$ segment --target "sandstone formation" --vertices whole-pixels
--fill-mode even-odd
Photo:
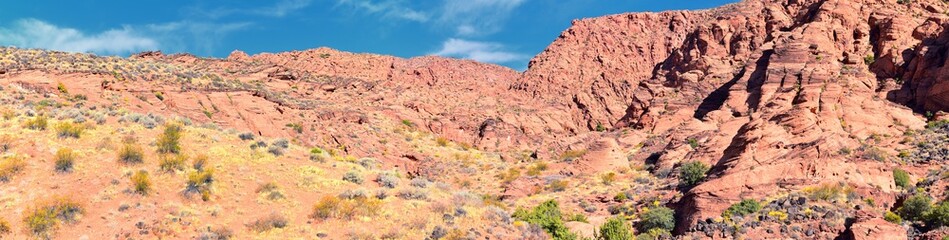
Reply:
[[[949,20],[945,13],[949,3],[937,0],[747,0],[709,10],[631,13],[576,20],[521,73],[496,65],[430,56],[406,59],[381,55],[343,52],[327,48],[251,55],[236,50],[225,59],[201,58],[186,54],[139,53],[127,59],[8,48],[0,49],[0,80],[54,93],[58,82],[87,97],[90,104],[111,104],[121,99],[121,106],[135,112],[174,115],[268,137],[285,137],[351,155],[377,157],[383,165],[411,176],[447,181],[472,171],[405,140],[404,131],[416,131],[493,155],[516,167],[498,175],[502,182],[483,180],[485,195],[514,203],[562,184],[608,182],[607,174],[647,171],[659,180],[643,177],[634,180],[650,187],[632,186],[621,194],[599,192],[585,196],[568,196],[572,208],[601,217],[663,206],[675,209],[675,237],[732,238],[743,236],[769,236],[775,238],[806,238],[899,239],[940,234],[908,234],[912,224],[897,225],[882,219],[885,211],[897,211],[908,195],[922,193],[942,200],[940,165],[949,154],[940,146],[944,125],[935,124],[949,109]],[[757,218],[732,219],[725,211],[746,198],[767,204]],[[711,168],[696,186],[677,185],[682,166],[693,161]],[[918,182],[915,188],[895,185],[895,168],[906,169]],[[813,204],[812,193],[830,188],[844,191]],[[573,221],[568,226],[590,236],[594,226]],[[627,194],[638,201],[632,206],[621,206]]]

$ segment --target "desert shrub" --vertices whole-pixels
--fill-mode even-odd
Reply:
[[[164,154],[160,156],[159,165],[161,171],[165,172],[169,172],[180,171],[185,169],[186,162],[188,157],[185,155],[180,155]]]
[[[507,171],[503,172],[497,176],[503,184],[508,184],[519,178],[521,173],[519,169],[513,168],[509,168]]]
[[[884,220],[896,224],[900,224],[902,223],[902,219],[899,215],[895,213],[890,211],[886,211],[884,215]]]
[[[232,230],[226,227],[221,226],[214,228],[209,227],[201,232],[198,237],[199,240],[228,240],[234,237],[234,234]]]
[[[420,177],[416,177],[410,181],[410,185],[414,187],[423,188],[427,188],[431,183],[430,181],[424,178]]]
[[[870,54],[864,57],[864,61],[866,65],[871,65],[875,62],[875,58],[874,55]]]
[[[680,185],[688,187],[694,186],[700,182],[704,179],[706,174],[710,167],[704,163],[696,161],[688,162],[679,167],[680,181]]]
[[[589,223],[588,219],[587,219],[586,215],[580,214],[582,213],[578,213],[568,217],[567,221],[570,222],[578,222]]]
[[[255,193],[262,194],[269,200],[275,200],[284,199],[285,195],[279,190],[279,186],[274,182],[269,182],[259,186]]]
[[[309,158],[311,161],[318,162],[325,162],[328,157],[328,153],[324,150],[323,149],[314,147],[310,151]]]
[[[693,149],[695,149],[699,147],[699,143],[697,139],[693,138],[688,138],[687,141],[688,145]]]
[[[449,140],[446,138],[442,137],[438,137],[434,140],[436,140],[436,143],[438,146],[445,147],[449,144]]]
[[[526,174],[529,176],[537,176],[541,174],[544,171],[548,169],[548,165],[547,164],[543,162],[539,162],[529,167],[528,170]]]
[[[899,215],[906,220],[913,221],[924,220],[926,213],[929,212],[932,207],[932,199],[928,195],[921,193],[912,196],[905,200],[902,207],[898,208]]]
[[[303,129],[304,130],[302,125],[297,123],[289,123],[285,125],[292,129],[296,132],[299,133],[303,133]]]
[[[263,141],[258,141],[250,145],[251,150],[252,149],[265,148],[269,145],[265,142]]]
[[[672,236],[670,231],[663,229],[654,228],[647,231],[646,232],[636,236],[636,240],[651,240],[668,239],[672,239]]]
[[[366,158],[360,158],[357,162],[359,165],[367,169],[373,169],[380,165],[380,161],[374,158],[364,157]]]
[[[641,214],[640,219],[640,223],[639,227],[640,231],[644,232],[648,231],[652,229],[661,229],[667,231],[671,231],[675,225],[674,210],[664,207],[654,207],[656,208],[651,208]]]
[[[607,222],[600,226],[598,233],[596,236],[596,240],[626,240],[633,239],[634,236],[630,228],[622,217],[614,217],[607,220]]]
[[[151,190],[151,184],[149,175],[147,171],[143,170],[139,170],[130,177],[131,182],[132,180],[133,186],[133,191],[138,194],[147,195]]]
[[[355,172],[351,171],[346,173],[345,173],[342,179],[345,181],[350,182],[357,184],[362,184],[364,180],[362,176]]]
[[[310,217],[315,219],[322,220],[332,218],[347,219],[351,219],[358,216],[365,216],[367,217],[376,215],[381,209],[381,201],[373,198],[369,198],[341,199],[335,196],[325,196],[315,204],[314,203],[313,212]]]
[[[76,157],[72,150],[67,148],[60,148],[56,153],[54,157],[54,161],[55,169],[60,172],[70,172],[73,168],[75,163]]]
[[[931,226],[934,228],[938,228],[944,226],[949,226],[949,202],[944,201],[932,207],[930,211],[926,215],[926,220],[927,226]]]
[[[811,199],[829,201],[837,199],[850,193],[852,190],[849,186],[845,186],[840,184],[825,183],[818,186],[805,188],[804,191]]]
[[[908,173],[906,171],[899,168],[895,168],[894,170],[893,168],[893,175],[894,181],[897,186],[905,189],[910,187],[910,177]]]
[[[286,149],[289,148],[289,140],[282,138],[278,138],[271,143],[271,145],[276,146],[280,148]]]
[[[22,158],[13,156],[14,157],[6,157],[0,158],[0,182],[6,182],[10,180],[15,175],[23,171],[26,166],[26,162]]]
[[[626,193],[627,192],[619,192],[614,196],[613,200],[619,202],[621,202],[626,200],[629,198]]]
[[[57,82],[57,90],[61,93],[67,95],[69,94],[69,92],[67,88],[63,83],[59,82],[58,84]]]
[[[5,219],[1,218],[0,219],[0,236],[2,236],[11,232],[12,229],[11,228],[10,224]]]
[[[550,234],[553,239],[577,239],[577,235],[569,231],[569,230],[564,224],[561,211],[559,208],[559,204],[554,200],[548,200],[530,210],[520,208],[514,212],[513,217],[517,219],[539,227],[543,229]]]
[[[338,196],[343,199],[349,199],[366,198],[368,197],[368,193],[363,189],[347,189],[339,194]]]
[[[14,138],[9,135],[0,135],[0,153],[3,153],[8,151],[13,148],[13,144]]]
[[[19,115],[18,114],[18,113],[10,109],[6,108],[2,108],[1,110],[0,108],[0,117],[5,120],[9,120]]]
[[[249,225],[250,229],[256,232],[263,232],[268,231],[275,228],[285,228],[288,224],[289,221],[282,215],[275,213],[273,213],[261,219],[259,219]]]
[[[413,188],[411,189],[404,189],[396,193],[396,196],[403,199],[410,200],[424,200],[428,198],[428,194],[423,189]]]
[[[779,220],[782,221],[786,220],[788,218],[788,214],[786,212],[777,210],[773,210],[769,212],[768,212],[767,216],[773,219]]]
[[[282,156],[284,153],[285,149],[275,145],[272,145],[268,147],[267,152],[270,153],[275,156]]]
[[[860,148],[861,152],[860,157],[864,159],[874,160],[879,161],[885,161],[887,158],[887,153],[881,149],[875,146],[865,145]]]
[[[743,216],[748,214],[755,213],[762,209],[761,203],[755,200],[751,199],[743,199],[743,200],[730,206],[723,214],[723,217],[728,218],[732,216]]]
[[[156,141],[157,148],[157,152],[163,154],[176,154],[180,153],[181,149],[179,141],[180,141],[182,129],[180,125],[174,124],[167,124],[164,130],[158,137]]]
[[[255,136],[253,133],[247,132],[243,132],[245,133],[240,133],[238,136],[241,140],[246,141],[252,140],[256,137]]]
[[[398,186],[400,180],[398,176],[396,174],[389,172],[384,172],[379,174],[376,180],[376,182],[380,184],[382,186],[388,188],[394,188]]]
[[[204,170],[208,165],[208,156],[203,154],[199,154],[194,158],[192,166],[195,170],[201,171],[199,170]]]
[[[37,116],[32,119],[28,120],[24,122],[24,126],[30,129],[35,130],[44,130],[46,129],[48,125],[48,121],[47,117],[43,116]]]
[[[61,138],[79,138],[84,128],[80,125],[67,122],[62,122],[56,125],[56,129],[57,135]]]
[[[553,180],[548,184],[547,188],[549,191],[558,192],[565,191],[569,184],[570,183],[566,180]]]
[[[601,175],[600,179],[603,184],[610,185],[616,181],[617,175],[616,173],[612,172],[608,172],[608,173]]]
[[[53,231],[61,223],[74,223],[84,211],[80,204],[64,197],[54,197],[53,199],[38,205],[25,213],[24,222],[31,233],[41,238],[50,238]]]
[[[561,154],[560,159],[561,159],[565,161],[571,161],[575,159],[580,158],[585,155],[587,151],[585,150],[567,150]]]
[[[186,194],[192,194],[196,193],[201,194],[202,200],[206,201],[210,200],[211,188],[214,181],[213,173],[213,169],[204,169],[204,170],[192,172],[188,175],[186,186]]]
[[[125,143],[118,153],[118,158],[119,162],[126,164],[138,164],[144,162],[144,154],[142,148],[137,145],[133,143]]]

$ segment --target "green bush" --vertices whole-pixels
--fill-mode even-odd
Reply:
[[[664,207],[656,207],[648,210],[640,216],[640,223],[639,230],[643,232],[648,231],[652,229],[661,229],[666,231],[670,231],[674,228],[675,224],[674,212],[672,209]]]
[[[162,134],[159,135],[156,142],[157,148],[158,153],[167,154],[175,154],[180,153],[181,149],[179,143],[182,129],[180,125],[174,124],[169,124],[165,126],[165,129]]]
[[[612,217],[607,222],[600,226],[600,228],[596,237],[597,240],[624,240],[633,239],[634,236],[629,226],[622,217]]]
[[[932,206],[932,199],[928,195],[920,193],[910,197],[904,201],[903,206],[898,209],[898,211],[903,219],[911,221],[924,220],[926,215],[930,210]]]
[[[653,240],[668,239],[672,239],[672,236],[670,231],[662,229],[655,228],[636,236],[636,240]]]
[[[704,179],[706,174],[710,167],[704,163],[696,161],[688,162],[679,167],[680,181],[680,185],[688,187],[694,186],[700,182]]]
[[[900,224],[902,223],[902,219],[899,215],[895,213],[890,211],[886,211],[884,215],[884,220],[896,224]]]
[[[568,239],[577,239],[577,235],[569,231],[562,220],[562,214],[559,208],[559,204],[554,200],[548,200],[535,207],[529,211],[524,209],[517,209],[513,215],[514,219],[515,218],[533,225],[539,226],[552,236],[553,239],[561,240]]]
[[[732,216],[742,216],[753,213],[757,212],[762,209],[760,202],[752,199],[743,199],[743,200],[730,206],[723,214],[723,217],[728,218]]]
[[[894,170],[893,168],[893,175],[894,181],[897,186],[905,189],[910,187],[910,177],[908,173],[906,171],[899,168],[895,168]]]
[[[938,228],[944,226],[949,226],[949,202],[943,201],[932,208],[927,214],[926,219],[927,227],[931,226],[934,228]]]
[[[60,172],[70,172],[73,168],[76,157],[72,150],[65,148],[60,148],[56,153],[54,157],[55,169]]]

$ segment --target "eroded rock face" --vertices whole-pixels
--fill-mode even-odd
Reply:
[[[526,73],[472,61],[431,57],[405,59],[389,56],[341,52],[327,48],[250,56],[237,50],[226,59],[203,59],[188,55],[138,54],[131,59],[169,65],[182,74],[165,77],[173,83],[114,79],[107,73],[91,71],[68,86],[96,101],[104,101],[102,92],[120,92],[134,111],[172,113],[262,135],[295,138],[309,144],[333,147],[354,155],[382,155],[384,164],[418,176],[439,177],[441,167],[412,150],[409,143],[386,140],[402,136],[374,129],[377,124],[404,125],[407,130],[424,132],[499,154],[530,152],[530,158],[553,161],[552,171],[565,176],[589,176],[645,164],[668,173],[685,162],[699,161],[712,167],[705,181],[677,195],[679,188],[667,191],[669,206],[677,209],[677,234],[690,234],[698,222],[710,223],[731,205],[743,199],[763,199],[824,183],[841,184],[864,196],[874,196],[879,213],[893,207],[900,192],[893,183],[892,169],[898,164],[878,157],[894,156],[905,144],[877,136],[898,136],[926,125],[921,112],[949,111],[949,57],[946,2],[938,0],[895,1],[889,0],[750,0],[710,10],[620,14],[577,21],[532,61]],[[836,236],[846,229],[856,237],[897,238],[898,226],[884,224],[877,218],[866,218],[849,227],[831,224],[815,236]],[[529,196],[545,186],[540,179],[519,178],[499,188],[499,194],[509,200]],[[13,82],[46,77],[15,64],[2,66],[0,73],[18,73]],[[559,154],[566,150],[586,150],[582,156],[563,159]],[[278,127],[300,125],[297,129]],[[162,98],[149,97],[161,92]]]

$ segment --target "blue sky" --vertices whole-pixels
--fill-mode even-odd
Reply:
[[[431,0],[419,1],[397,0],[194,0],[190,1],[160,0],[68,0],[32,0],[28,1],[5,1],[0,8],[0,45],[126,56],[132,53],[147,50],[161,50],[167,53],[188,52],[201,56],[226,57],[232,50],[239,49],[250,54],[308,49],[324,46],[346,51],[375,53],[407,57],[434,55],[473,59],[478,61],[495,63],[523,70],[532,56],[540,52],[576,19],[628,12],[709,8],[736,1],[732,0],[468,0]]]

